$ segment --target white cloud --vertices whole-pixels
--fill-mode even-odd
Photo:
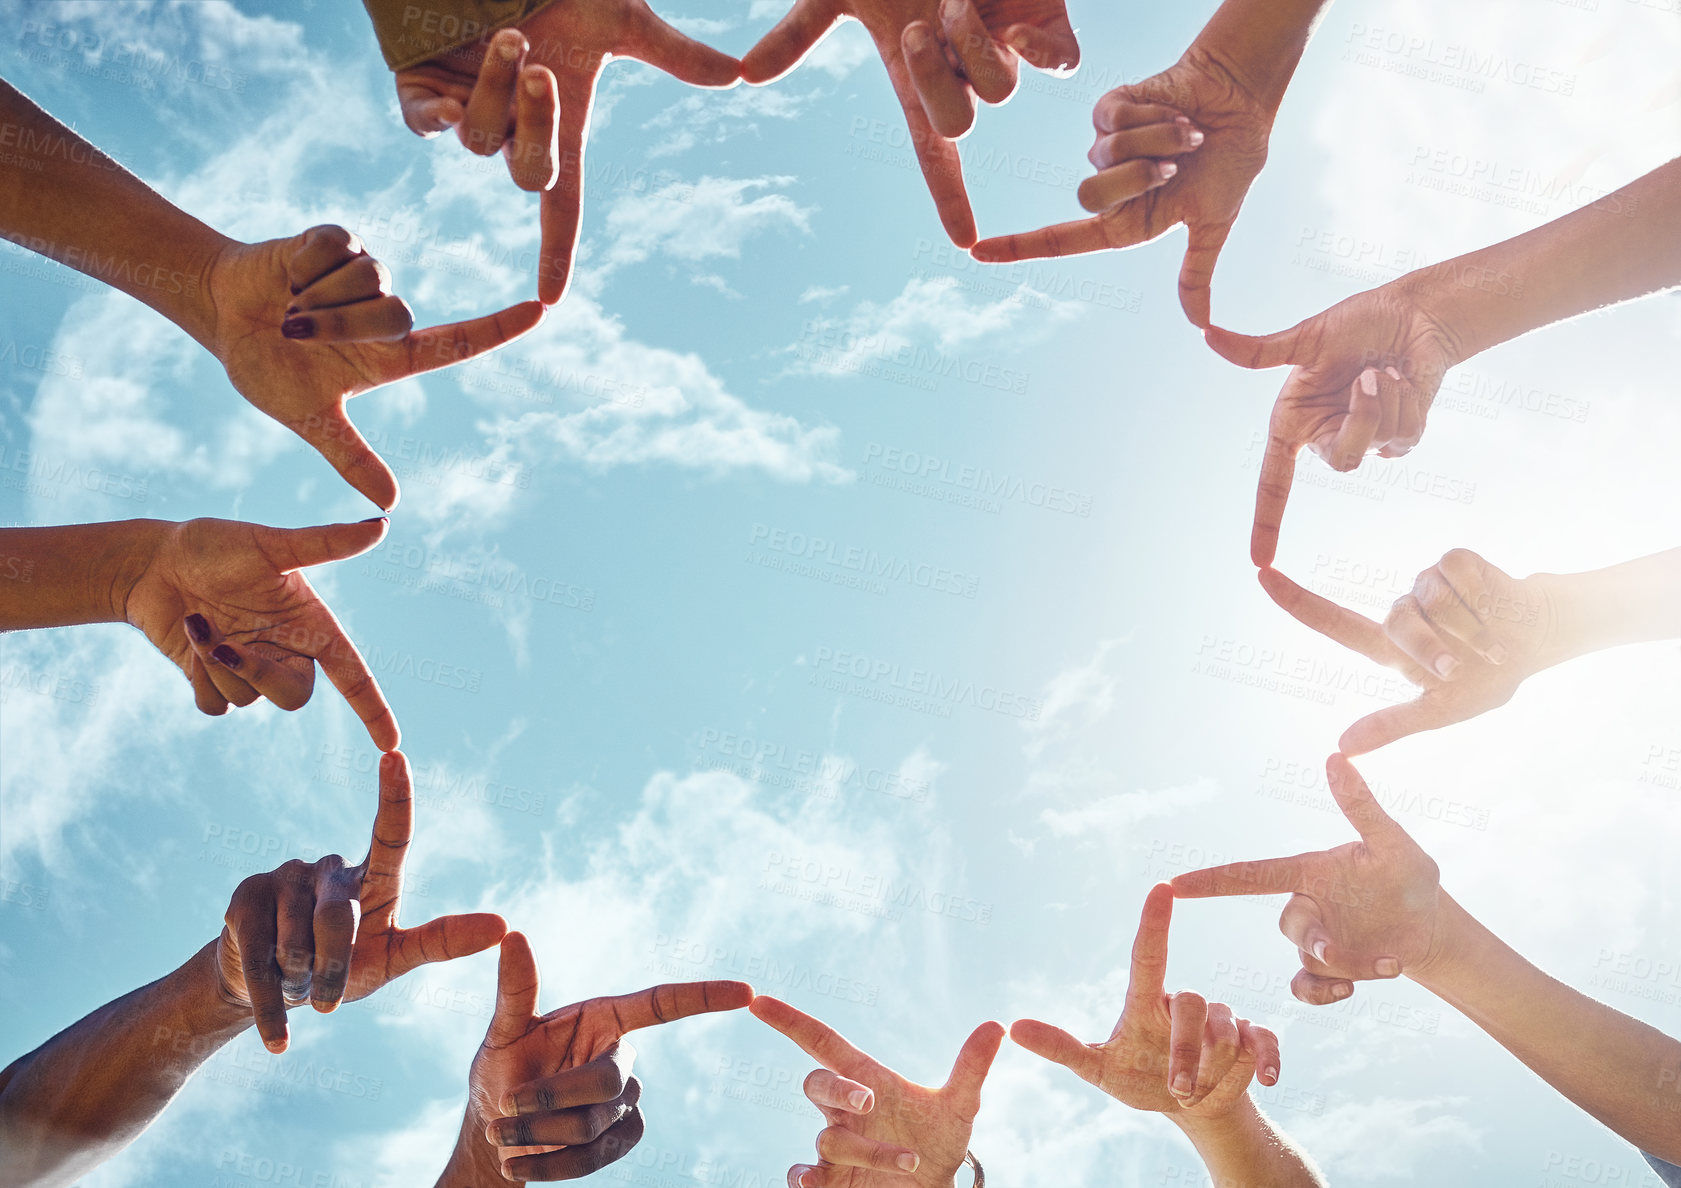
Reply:
[[[727,390],[698,355],[648,345],[626,336],[622,324],[591,299],[577,293],[552,312],[538,342],[520,346],[527,374],[544,378],[529,390],[547,403],[558,389],[601,395],[599,402],[574,412],[527,412],[499,420],[489,432],[494,446],[536,463],[555,450],[598,471],[624,465],[658,462],[716,473],[753,468],[787,481],[849,481],[852,473],[834,461],[839,431],[830,426],[808,427],[792,416],[753,408]]]
[[[841,285],[836,287],[810,286],[804,290],[798,299],[803,304],[814,302],[826,302],[849,291],[850,285]]]
[[[1482,1149],[1482,1131],[1462,1117],[1470,1099],[1449,1097],[1416,1099],[1376,1097],[1364,1101],[1341,1103],[1316,1116],[1306,1115],[1291,1123],[1297,1139],[1328,1172],[1364,1178],[1414,1181],[1420,1164],[1456,1147],[1474,1153]]]
[[[761,134],[761,120],[794,120],[824,96],[816,90],[796,91],[784,83],[771,87],[740,87],[721,92],[711,91],[696,93],[684,97],[644,123],[644,129],[659,130],[664,134],[646,151],[649,160],[679,155],[698,145],[717,146],[737,137]]]
[[[1037,757],[1048,745],[1063,741],[1107,716],[1113,707],[1116,683],[1106,669],[1108,655],[1121,640],[1105,640],[1100,643],[1091,659],[1085,663],[1062,671],[1051,678],[1044,687],[1041,712],[1037,719],[1020,723],[1029,736],[1025,748],[1029,757]]]
[[[826,347],[793,346],[786,349],[797,356],[791,373],[844,377],[923,343],[931,343],[939,351],[950,355],[986,343],[1008,342],[1013,349],[1030,344],[1053,324],[1074,320],[1084,313],[1078,302],[1055,300],[1022,284],[1013,295],[993,301],[969,299],[956,277],[911,277],[899,295],[884,303],[863,300],[845,317],[815,319],[808,329],[807,338]]]
[[[1135,836],[1135,827],[1144,821],[1173,815],[1215,801],[1218,789],[1213,780],[1204,779],[1183,787],[1115,794],[1068,810],[1045,809],[1039,818],[1053,836],[1087,838],[1099,844],[1109,845]]]
[[[801,206],[780,190],[795,181],[792,177],[720,178],[706,176],[691,184],[669,184],[647,195],[627,195],[615,201],[606,216],[605,233],[609,241],[597,269],[602,275],[624,265],[639,263],[657,254],[688,262],[720,258],[739,258],[746,239],[771,229],[810,234],[810,216],[815,208]]]

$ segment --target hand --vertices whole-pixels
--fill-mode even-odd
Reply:
[[[1210,1003],[1196,992],[1165,993],[1169,929],[1174,892],[1168,884],[1158,884],[1148,895],[1132,952],[1131,972],[1125,1006],[1108,1041],[1085,1045],[1064,1029],[1028,1018],[1011,1025],[1010,1037],[1027,1050],[1066,1067],[1122,1103],[1136,1109],[1173,1115],[1181,1112],[1207,1118],[1222,1116],[1244,1097],[1258,1067],[1261,1084],[1274,1085],[1279,1075],[1278,1039],[1270,1030],[1240,1019],[1224,1003]]]
[[[1101,97],[1094,110],[1095,144],[1087,157],[1098,170],[1077,192],[1082,206],[1097,217],[984,240],[972,249],[977,260],[995,262],[1128,248],[1153,240],[1183,222],[1189,237],[1179,280],[1180,302],[1188,318],[1200,328],[1210,325],[1210,287],[1215,265],[1249,188],[1266,161],[1273,112],[1251,93],[1214,56],[1194,44],[1175,66],[1139,83],[1118,88]]]
[[[1355,980],[1393,978],[1405,973],[1418,980],[1442,955],[1444,929],[1440,918],[1443,899],[1437,865],[1384,810],[1347,758],[1337,753],[1326,762],[1329,786],[1337,805],[1362,838],[1330,850],[1282,858],[1231,864],[1182,874],[1171,880],[1174,895],[1185,898],[1292,893],[1280,919],[1280,929],[1297,948],[1302,967],[1291,982],[1292,993],[1303,1002],[1321,1006],[1350,996]]]
[[[388,522],[379,518],[360,523],[285,529],[210,518],[162,525],[123,604],[123,615],[189,677],[201,712],[216,716],[265,696],[280,709],[297,710],[310,699],[316,662],[362,720],[376,746],[389,752],[401,742],[397,722],[370,670],[336,619],[298,570],[364,553],[383,538]]]
[[[825,1067],[806,1077],[805,1094],[822,1110],[829,1126],[817,1136],[817,1165],[795,1164],[788,1172],[789,1188],[951,1188],[956,1170],[964,1162],[984,1080],[1004,1038],[1004,1028],[995,1022],[984,1023],[964,1042],[945,1086],[935,1089],[911,1082],[854,1047],[827,1025],[772,997],[760,995],[750,1006],[754,1015],[795,1042],[806,1053]]]
[[[917,19],[903,25],[899,40],[906,66],[933,131],[952,140],[965,136],[974,123],[977,99],[994,105],[1008,100],[1017,85],[1017,57],[1040,69],[1069,72],[1079,63],[1080,49],[1062,0],[942,0],[937,9],[937,19]],[[796,60],[811,49],[808,45],[796,53]]]
[[[741,59],[742,78],[757,86],[785,75],[845,18],[859,19],[874,42],[905,115],[911,142],[945,231],[956,245],[967,248],[976,242],[976,226],[963,181],[961,159],[952,138],[965,134],[973,123],[976,97],[995,104],[1008,98],[1016,84],[1016,56],[1044,70],[1071,67],[1079,61],[1079,49],[1062,0],[796,0],[790,12]]]
[[[1424,690],[1417,699],[1376,711],[1352,724],[1338,741],[1341,754],[1358,756],[1415,733],[1467,720],[1508,702],[1524,679],[1555,662],[1555,612],[1544,577],[1514,579],[1469,550],[1455,549],[1419,575],[1412,592],[1397,599],[1382,626],[1305,589],[1273,569],[1260,570],[1261,585],[1279,606],[1309,627],[1379,663],[1391,667]]]
[[[398,488],[395,476],[346,417],[346,401],[370,389],[453,364],[497,348],[533,329],[542,319],[543,308],[530,301],[482,318],[411,332],[413,317],[403,300],[389,294],[390,279],[385,267],[367,255],[355,236],[339,226],[321,226],[286,239],[226,246],[213,264],[208,285],[214,329],[209,348],[225,368],[232,386],[257,409],[289,428],[318,450],[352,487],[386,510],[397,504]]]
[[[1298,452],[1305,444],[1337,471],[1353,471],[1369,449],[1388,459],[1405,455],[1422,438],[1429,409],[1446,371],[1463,358],[1455,333],[1420,304],[1405,279],[1355,295],[1283,332],[1257,338],[1211,326],[1204,335],[1209,345],[1229,361],[1252,369],[1294,364],[1272,412],[1259,483],[1251,546],[1253,563],[1264,568],[1272,564]]]
[[[580,225],[585,144],[596,83],[603,67],[613,57],[634,57],[694,86],[724,88],[739,82],[741,62],[684,35],[655,15],[643,0],[555,0],[514,30],[507,30],[396,74],[398,97],[408,127],[425,137],[455,126],[464,145],[480,155],[504,151],[513,178],[523,189],[542,189],[538,295],[544,305],[560,302],[567,288]]]
[[[640,1140],[644,1124],[638,1103],[642,1087],[629,1073],[635,1052],[621,1037],[631,1031],[699,1014],[740,1009],[752,1001],[752,987],[740,982],[714,981],[660,985],[631,994],[590,999],[538,1016],[538,970],[527,938],[513,931],[502,942],[495,1015],[468,1074],[469,1097],[462,1139],[475,1149],[474,1162],[481,1167],[493,1161],[504,1182],[569,1179],[588,1175],[622,1156]]]
[[[287,1008],[309,1001],[322,1014],[366,997],[420,965],[467,956],[495,945],[508,930],[500,915],[477,913],[441,917],[412,930],[397,926],[404,860],[413,832],[410,770],[405,756],[394,751],[381,757],[379,805],[367,858],[351,868],[335,853],[310,864],[294,859],[271,872],[246,878],[234,892],[216,948],[216,964],[223,994],[230,1002],[251,1008],[259,1034],[270,1052],[284,1052],[288,1045]]]

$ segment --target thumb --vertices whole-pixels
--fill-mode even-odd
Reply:
[[[332,561],[344,560],[372,549],[383,539],[389,526],[388,518],[381,516],[350,524],[336,524],[290,529],[263,527],[258,537],[263,550],[282,572],[287,573]]]
[[[1231,223],[1198,224],[1188,224],[1188,243],[1178,282],[1179,296],[1183,311],[1193,324],[1207,331],[1215,331],[1211,324],[1211,283],[1218,257],[1230,233]],[[1208,340],[1215,350],[1234,363],[1238,361],[1215,344],[1211,336]],[[1236,339],[1245,337],[1219,329],[1218,334]]]
[[[352,487],[387,512],[397,504],[399,489],[394,474],[345,415],[341,403],[319,415],[311,415],[297,431],[301,437],[315,448]]]
[[[1300,325],[1270,335],[1254,336],[1239,333],[1208,324],[1204,319],[1204,340],[1217,353],[1228,361],[1245,368],[1262,369],[1280,366],[1293,361],[1293,354]],[[1190,266],[1192,254],[1187,250],[1186,267]],[[1211,276],[1213,266],[1211,258],[1207,269]],[[1184,275],[1182,271],[1181,278],[1181,290],[1183,295]],[[1186,313],[1192,314],[1188,306]]]
[[[944,1089],[953,1094],[959,1115],[970,1122],[979,1111],[981,1087],[1007,1033],[1002,1025],[994,1021],[988,1021],[978,1026],[961,1048]]]
[[[496,1004],[485,1042],[493,1048],[507,1047],[524,1035],[537,1012],[539,977],[536,962],[528,940],[522,932],[508,932],[501,943]]]
[[[1386,841],[1411,840],[1402,827],[1391,818],[1374,797],[1369,787],[1350,761],[1342,753],[1335,753],[1327,760],[1326,769],[1330,791],[1343,814],[1368,844],[1382,845]]]

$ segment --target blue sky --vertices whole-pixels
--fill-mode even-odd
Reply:
[[[351,413],[397,470],[404,495],[382,550],[311,575],[383,678],[421,784],[405,921],[487,907],[531,934],[544,978],[543,1008],[680,977],[745,977],[821,1016],[910,1077],[937,1082],[975,1022],[1037,1014],[1098,1038],[1118,1014],[1136,913],[1151,882],[1202,863],[1341,843],[1320,767],[1341,729],[1397,688],[1279,613],[1256,586],[1246,552],[1260,436],[1282,373],[1243,373],[1212,355],[1176,307],[1180,234],[1128,253],[995,270],[945,244],[868,38],[850,25],[774,87],[699,93],[632,62],[607,68],[590,147],[580,269],[573,293],[530,338],[490,360],[366,395]],[[1215,282],[1215,319],[1240,330],[1275,330],[1410,267],[1501,239],[1622,184],[1680,151],[1677,14],[1655,2],[1356,0],[1333,7],[1309,50]],[[167,971],[215,934],[233,886],[289,856],[363,852],[374,806],[372,747],[325,684],[307,709],[200,718],[172,667],[126,627],[6,637],[0,715],[0,1051],[21,1052],[102,1002]],[[495,162],[407,134],[360,7],[325,3],[149,4],[4,4],[8,78],[182,205],[232,235],[262,240],[331,220],[358,230],[426,324],[528,297],[536,210]],[[1469,908],[1550,972],[1672,1033],[1680,1031],[1680,699],[1675,644],[1610,652],[1537,677],[1501,712],[1372,755],[1360,765]],[[1451,373],[1421,448],[1338,487],[1304,461],[1278,561],[1287,573],[1376,616],[1447,548],[1473,547],[1512,573],[1590,568],[1674,545],[1679,303],[1669,295],[1515,341]],[[149,310],[0,244],[1,518],[18,523],[212,515],[294,526],[368,514],[316,455],[240,401],[210,357]],[[1288,997],[1289,957],[1272,901],[1182,905],[1169,981],[1222,998],[1282,1035],[1284,1078],[1263,1100],[1340,1183],[1584,1184],[1635,1157],[1454,1014],[1408,984],[1364,988],[1351,1005],[1310,1013]],[[426,970],[331,1018],[297,1018],[292,1051],[274,1061],[249,1034],[210,1063],[161,1123],[89,1184],[429,1184],[450,1144],[496,974],[488,955]],[[744,1014],[640,1035],[648,1138],[610,1177],[648,1188],[777,1184],[820,1127],[797,1093],[807,1060]],[[1086,62],[1071,80],[1030,79],[1007,107],[984,111],[964,150],[983,235],[1072,217],[1097,95],[1172,63],[1213,7],[1075,4]],[[999,1183],[1201,1184],[1178,1135],[1008,1044],[989,1084],[973,1145]],[[662,13],[739,54],[780,12],[762,0]],[[16,477],[20,452],[97,481]],[[1518,86],[1512,62],[1570,81],[1569,94]],[[905,704],[894,683],[958,689],[944,704]],[[899,577],[858,581],[847,559],[872,554]]]

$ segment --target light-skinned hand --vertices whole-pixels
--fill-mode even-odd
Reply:
[[[481,913],[443,916],[410,930],[398,925],[404,860],[414,831],[410,768],[403,753],[383,754],[379,774],[379,806],[367,857],[354,867],[334,853],[310,864],[294,858],[273,871],[246,878],[233,893],[215,955],[221,992],[228,1001],[250,1008],[260,1037],[271,1052],[284,1052],[289,1042],[287,1009],[308,1002],[322,1014],[368,996],[421,965],[467,956],[495,946],[508,930],[500,915]]]
[[[1468,549],[1454,549],[1418,576],[1412,592],[1396,600],[1382,625],[1305,589],[1270,567],[1259,572],[1262,586],[1278,605],[1303,624],[1382,665],[1390,667],[1423,690],[1417,699],[1377,710],[1353,723],[1338,740],[1342,755],[1365,754],[1409,735],[1464,721],[1507,703],[1525,679],[1556,661],[1554,603],[1543,575],[1516,580]]]
[[[395,506],[399,493],[396,477],[347,418],[346,401],[367,391],[492,351],[529,331],[542,320],[543,306],[529,301],[480,318],[415,331],[409,306],[391,293],[389,272],[366,252],[357,237],[341,227],[324,225],[291,237],[252,244],[228,242],[214,259],[207,286],[213,330],[207,346],[223,365],[234,388],[255,407],[313,445],[352,487],[385,510]]]
[[[334,616],[300,571],[304,568],[353,557],[377,545],[388,528],[384,517],[358,523],[287,529],[216,519],[198,519],[179,523],[149,522],[137,544],[139,573],[121,603],[125,620],[141,630],[190,679],[200,711],[216,716],[264,697],[280,708],[295,711],[310,700],[316,663],[359,716],[379,749],[393,751],[400,742],[399,726],[371,671]]]
[[[1180,1112],[1215,1119],[1231,1110],[1257,1076],[1263,1085],[1275,1085],[1280,1070],[1279,1043],[1272,1031],[1236,1016],[1230,1007],[1191,991],[1165,993],[1169,932],[1175,890],[1167,884],[1157,884],[1147,896],[1132,952],[1130,977],[1124,1009],[1109,1038],[1101,1043],[1084,1043],[1062,1028],[1033,1019],[1017,1020],[1010,1029],[1011,1038],[1029,1051],[1066,1067],[1123,1104],[1136,1109],[1172,1115]]]
[[[1250,369],[1292,365],[1271,415],[1259,481],[1251,545],[1252,561],[1263,568],[1273,563],[1298,452],[1307,445],[1337,472],[1354,471],[1369,451],[1387,459],[1404,456],[1421,440],[1431,405],[1447,370],[1462,360],[1457,334],[1415,299],[1410,285],[1399,281],[1355,295],[1289,329],[1257,338],[1210,326],[1204,338],[1225,359]]]
[[[556,0],[520,24],[395,74],[399,100],[408,128],[426,138],[453,127],[468,150],[484,155],[503,152],[516,185],[541,192],[538,296],[545,305],[561,301],[569,284],[582,211],[585,148],[594,93],[602,69],[614,57],[635,58],[699,88],[727,88],[740,80],[741,62],[686,36],[656,16],[643,0]]]
[[[824,1067],[806,1077],[805,1094],[822,1111],[828,1125],[817,1137],[818,1164],[795,1164],[788,1171],[789,1188],[951,1188],[956,1170],[964,1161],[981,1098],[982,1085],[1003,1040],[1004,1028],[996,1022],[983,1023],[964,1041],[946,1084],[937,1089],[912,1082],[858,1049],[822,1022],[775,998],[762,995],[753,1000],[751,1013],[790,1039]]]
[[[1074,66],[1080,52],[1062,0],[830,0],[796,0],[791,10],[742,58],[742,77],[751,84],[764,84],[786,75],[844,19],[857,19],[871,36],[905,116],[911,143],[945,231],[955,244],[966,249],[976,241],[977,231],[963,179],[961,158],[953,138],[963,135],[973,123],[976,99],[996,104],[1011,96],[1017,81],[1017,56],[1044,70]]]
[[[1210,325],[1211,283],[1215,265],[1254,178],[1266,162],[1273,112],[1243,87],[1215,56],[1194,45],[1173,67],[1139,83],[1115,88],[1100,99],[1092,112],[1096,139],[1087,157],[1098,172],[1079,186],[1079,203],[1095,217],[983,240],[972,249],[976,260],[1000,262],[1132,247],[1154,240],[1181,223],[1187,227],[1188,241],[1179,279],[1179,299],[1188,318],[1200,328]]]
[[[1301,968],[1290,983],[1294,996],[1307,1004],[1324,1005],[1349,997],[1357,980],[1390,979],[1406,974],[1421,981],[1444,950],[1443,900],[1437,865],[1383,809],[1348,759],[1337,753],[1326,762],[1331,795],[1361,839],[1327,850],[1280,858],[1235,863],[1181,874],[1172,880],[1173,893],[1180,898],[1291,894],[1280,919],[1280,930],[1297,947]]]

